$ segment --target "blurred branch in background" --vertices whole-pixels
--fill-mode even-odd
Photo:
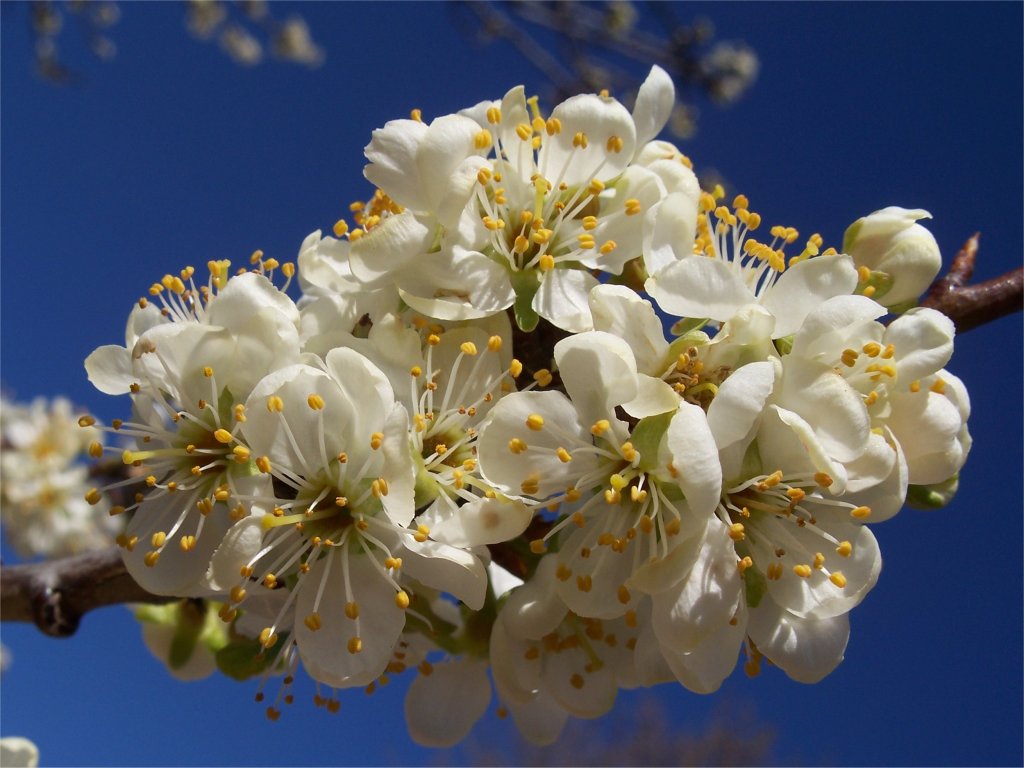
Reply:
[[[772,752],[776,739],[774,728],[748,704],[723,701],[705,721],[681,722],[657,696],[644,697],[636,707],[619,709],[599,720],[572,720],[556,743],[546,747],[533,746],[509,731],[515,742],[495,744],[497,736],[472,735],[462,749],[466,763],[479,766],[519,765],[524,766],[560,766],[565,765],[616,766],[632,765],[661,766],[711,765],[720,766],[766,765],[774,762]],[[442,757],[442,764],[457,764],[450,754]]]
[[[626,0],[563,3],[540,0],[528,2],[465,2],[461,0],[452,4],[455,19],[470,40],[484,45],[503,40],[536,67],[551,84],[550,101],[555,104],[576,93],[609,89],[623,102],[630,103],[651,64],[660,64],[673,78],[679,100],[668,127],[678,138],[692,135],[696,128],[697,109],[694,103],[700,96],[722,106],[736,101],[755,80],[760,66],[755,52],[743,42],[714,41],[713,23],[699,18],[688,24],[677,19],[673,3],[647,2],[643,20],[635,4]]]
[[[284,21],[276,17],[265,0],[242,0],[230,3],[219,0],[187,0],[184,4],[185,27],[193,37],[201,41],[216,42],[235,63],[245,66],[257,66],[269,55],[276,59],[315,68],[323,62],[325,52],[313,41],[307,21],[290,11]],[[29,7],[30,27],[34,39],[35,61],[38,74],[45,80],[56,85],[79,84],[83,78],[78,68],[70,65],[61,53],[61,44],[68,41],[63,35],[69,26],[77,27],[92,55],[101,60],[110,60],[116,56],[117,48],[112,36],[112,29],[122,14],[117,2],[103,2],[34,0]]]

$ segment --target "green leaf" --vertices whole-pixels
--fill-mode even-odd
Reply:
[[[932,510],[944,507],[952,500],[958,488],[958,474],[942,482],[929,485],[909,485],[907,493],[906,502],[909,506],[919,509]]]

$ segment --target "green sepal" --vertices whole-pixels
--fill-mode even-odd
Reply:
[[[647,417],[640,420],[634,428],[630,437],[630,441],[641,457],[638,469],[647,472],[657,469],[658,463],[659,448],[675,413],[671,411],[665,413]]]
[[[243,681],[262,673],[274,664],[281,649],[287,644],[285,636],[281,636],[273,648],[266,651],[257,639],[241,637],[235,637],[226,645],[215,652],[215,661],[218,668],[223,674],[237,681]]]
[[[698,331],[708,323],[708,318],[682,318],[675,322],[671,328],[671,333],[676,336],[684,336],[694,331]]]
[[[517,271],[511,273],[511,282],[516,295],[515,301],[513,306],[516,323],[523,332],[532,332],[537,326],[541,317],[533,310],[532,302],[540,286],[539,276],[534,269],[527,271]]]
[[[750,608],[755,608],[759,605],[767,591],[767,581],[763,573],[756,567],[752,566],[745,569],[740,576],[744,580],[746,605]],[[741,541],[736,544],[737,554],[741,559],[750,555],[747,544]]]
[[[168,666],[172,669],[180,669],[190,660],[203,633],[206,621],[207,605],[190,600],[184,600],[178,604],[178,616],[168,653]]]
[[[842,250],[843,253],[849,253],[862,227],[864,219],[862,218],[856,221],[847,228],[844,234]]]
[[[958,488],[958,473],[945,481],[939,483],[927,485],[909,484],[906,499],[906,503],[913,508],[925,510],[932,510],[942,508],[951,502]]]
[[[793,334],[788,336],[779,338],[774,340],[774,345],[780,356],[788,355],[792,350],[794,338]]]
[[[871,271],[867,280],[858,282],[854,293],[863,295],[868,287],[873,287],[874,291],[869,297],[877,301],[890,291],[893,285],[893,279],[888,273],[880,271]]]

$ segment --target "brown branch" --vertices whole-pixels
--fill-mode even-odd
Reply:
[[[920,305],[941,311],[953,320],[957,331],[961,333],[1004,316],[1021,310],[1024,293],[1024,267],[1019,267],[998,277],[973,285],[967,285],[973,273],[977,255],[980,233],[975,233],[961,248],[946,275],[936,281]]]
[[[3,566],[0,570],[0,618],[4,621],[32,622],[45,634],[55,637],[66,637],[75,633],[83,615],[93,609],[109,605],[138,602],[158,603],[169,602],[176,598],[152,595],[139,586],[126,571],[119,548],[113,547],[55,560],[26,564]]]

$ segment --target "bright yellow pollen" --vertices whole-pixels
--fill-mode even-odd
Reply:
[[[469,356],[475,356],[478,352],[476,345],[472,341],[468,341],[464,342],[460,345],[460,349],[462,353]]]
[[[734,523],[729,526],[728,536],[734,541],[740,541],[745,539],[745,529],[743,523]]]
[[[370,442],[370,447],[374,450],[379,449],[383,443],[384,437],[383,433],[377,432],[371,433]]]
[[[569,463],[572,459],[572,455],[563,447],[559,447],[556,452],[556,454],[561,462],[565,463]]]
[[[550,371],[546,369],[540,369],[533,374],[533,378],[540,386],[545,387],[550,385],[553,381],[553,377]]]
[[[549,272],[555,268],[555,258],[550,254],[543,254],[538,261],[538,267],[541,272]]]
[[[802,578],[809,578],[812,572],[811,566],[804,564],[800,564],[793,567],[793,572],[798,576]]]
[[[347,644],[347,648],[350,654],[355,654],[361,652],[362,648],[362,640],[358,637],[351,637]]]
[[[512,438],[508,443],[508,448],[511,453],[518,455],[526,451],[528,447],[526,443],[519,438]]]
[[[525,423],[528,428],[534,431],[541,431],[545,423],[543,417],[539,414],[534,413],[528,416]]]
[[[274,395],[267,398],[267,409],[271,412],[277,412],[279,413],[283,411],[284,405],[282,398],[276,395]]]
[[[837,571],[832,573],[829,577],[830,582],[839,588],[844,588],[847,583],[846,577],[840,572]]]
[[[818,485],[826,488],[831,486],[834,482],[833,478],[826,473],[822,472],[817,472],[814,476],[814,480]]]
[[[95,505],[99,503],[102,498],[101,492],[96,488],[91,488],[84,496],[85,500],[91,505]]]
[[[399,590],[395,596],[395,603],[397,607],[403,610],[407,609],[410,604],[410,599],[408,594],[403,590]]]
[[[591,433],[596,436],[600,436],[610,428],[610,421],[603,419],[594,423],[591,428]]]
[[[313,393],[308,396],[307,401],[308,406],[313,410],[323,410],[325,406],[325,401],[319,394]]]
[[[816,569],[820,569],[824,566],[825,556],[819,552],[815,554],[813,562],[813,567]]]
[[[493,140],[490,132],[486,129],[481,129],[474,137],[474,147],[479,150],[486,149],[492,146]]]
[[[851,516],[858,519],[865,519],[870,516],[871,512],[870,507],[866,506],[859,506],[851,510]]]
[[[841,541],[836,550],[837,554],[838,554],[842,557],[848,557],[852,552],[852,544],[848,541]]]

